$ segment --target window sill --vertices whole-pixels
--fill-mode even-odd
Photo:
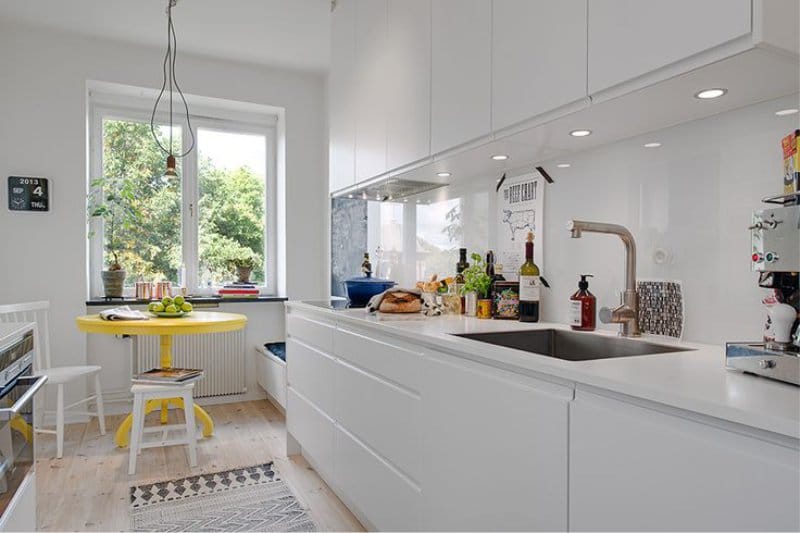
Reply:
[[[194,305],[201,304],[252,303],[279,302],[284,302],[289,299],[285,297],[275,296],[241,297],[229,297],[223,298],[216,296],[203,296],[191,297],[185,299]],[[144,300],[132,298],[123,298],[107,299],[102,297],[89,299],[85,303],[87,307],[98,306],[102,306],[106,307],[116,305],[148,305],[152,300]]]

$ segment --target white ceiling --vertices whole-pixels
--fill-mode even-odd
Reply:
[[[324,72],[328,69],[330,33],[329,23],[330,0],[179,0],[172,13],[178,40],[178,51],[213,57],[314,72]],[[166,0],[3,0],[0,4],[0,17],[23,23],[137,44],[161,47],[166,46]]]

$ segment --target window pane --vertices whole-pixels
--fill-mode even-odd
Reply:
[[[199,220],[199,280],[202,286],[210,284],[219,285],[236,280],[235,263],[249,261],[253,266],[250,280],[260,285],[266,284],[265,272],[266,158],[266,139],[264,135],[232,133],[205,129],[199,129],[197,133],[199,192],[198,216]]]
[[[416,238],[417,246],[416,277],[419,280],[427,280],[434,274],[444,275],[453,273],[458,259],[458,249],[461,245],[462,239],[461,206],[461,200],[458,198],[430,204],[417,204],[416,222],[417,226]]]
[[[403,271],[403,212],[404,204],[400,203],[370,201],[368,211],[368,249],[376,277],[386,278],[402,282]],[[352,275],[358,275],[356,270]]]
[[[180,177],[165,177],[166,157],[156,144],[152,136],[149,123],[106,119],[103,123],[103,155],[102,159],[103,177],[108,180],[112,190],[127,186],[130,193],[129,205],[142,213],[136,223],[126,223],[118,213],[112,221],[107,216],[104,222],[104,258],[107,265],[113,263],[113,249],[118,250],[118,259],[123,269],[127,271],[126,286],[132,286],[137,280],[152,281],[168,280],[176,282],[182,254],[181,239],[181,188]],[[160,126],[157,131],[164,146],[169,145],[169,127]],[[176,126],[173,131],[173,140],[176,152],[181,150],[181,130]],[[181,174],[179,159],[177,172]]]

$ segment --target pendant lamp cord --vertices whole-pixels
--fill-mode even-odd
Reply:
[[[151,115],[150,128],[154,139],[159,148],[167,155],[174,155],[172,151],[173,147],[173,86],[177,91],[183,103],[186,116],[187,127],[191,137],[191,143],[186,151],[174,157],[182,158],[191,152],[195,144],[195,136],[191,126],[188,104],[175,76],[175,69],[177,50],[177,39],[172,19],[172,10],[177,0],[168,0],[167,13],[168,17],[167,34],[167,48],[162,67],[163,73],[162,85]],[[169,83],[169,148],[165,147],[161,142],[156,132],[155,117],[161,99],[167,88]]]

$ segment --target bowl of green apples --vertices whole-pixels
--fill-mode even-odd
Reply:
[[[148,311],[157,317],[166,318],[178,318],[187,315],[193,311],[193,307],[191,303],[185,301],[184,297],[179,295],[173,298],[171,297],[165,297],[160,301],[150,303],[148,307]]]

